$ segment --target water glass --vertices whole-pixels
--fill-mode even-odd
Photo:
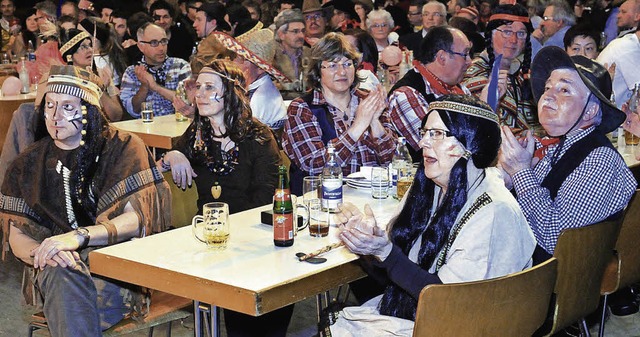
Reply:
[[[310,201],[313,200],[320,199],[321,193],[321,177],[317,176],[308,176],[303,178],[303,201],[306,206],[308,206]]]
[[[222,250],[226,249],[228,240],[230,235],[229,230],[229,223],[228,219],[229,215],[229,211],[228,204],[221,202],[211,202],[213,203],[208,203],[203,206],[203,215],[197,215],[192,219],[193,234],[196,239],[206,244],[209,249],[214,250]]]
[[[141,107],[141,112],[142,122],[145,123],[149,123],[153,122],[154,117],[153,108],[153,103],[151,102],[142,102]]]
[[[385,199],[388,197],[389,181],[389,175],[387,167],[373,167],[371,173],[371,193],[373,198],[378,199]]]
[[[309,232],[312,237],[326,237],[329,232],[330,216],[330,212],[325,209],[324,211],[320,199],[314,199],[309,201],[308,207],[309,211]]]

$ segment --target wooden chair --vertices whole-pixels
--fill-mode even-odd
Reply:
[[[626,210],[615,247],[615,253],[605,270],[601,287],[601,293],[604,297],[604,301],[599,332],[599,336],[604,336],[604,330],[608,295],[618,290],[629,286],[640,281],[640,242],[640,190],[636,190],[630,201]]]
[[[583,318],[597,309],[600,297],[600,288],[604,270],[613,254],[613,249],[618,236],[621,221],[617,221],[606,221],[583,227],[564,230],[559,237],[554,254],[558,261],[558,273],[554,292],[556,296],[550,317],[552,321],[548,322],[551,327],[550,331],[537,331],[550,336],[576,322],[580,322],[581,335],[589,336],[589,331]]]
[[[172,198],[171,205],[172,209],[171,222],[172,227],[177,228],[192,224],[191,223],[192,219],[198,212],[197,202],[198,198],[198,194],[195,181],[192,182],[192,186],[184,190],[178,187],[174,182],[170,170],[162,174],[170,186]]]
[[[545,319],[556,278],[557,260],[553,258],[537,266],[520,272],[493,279],[464,283],[429,285],[422,290],[419,299],[413,337],[424,336],[529,336],[541,326]]]
[[[149,329],[149,337],[153,336],[154,328],[160,324],[169,323],[168,328],[169,337],[171,333],[171,322],[179,319],[182,320],[190,316],[193,308],[193,304],[192,300],[162,292],[154,291],[152,295],[149,313],[142,321],[137,321],[131,318],[126,318],[102,333],[104,337],[118,336],[145,329]],[[29,325],[28,337],[32,337],[34,331],[41,329],[48,329],[47,321],[42,312],[32,315],[32,321]]]

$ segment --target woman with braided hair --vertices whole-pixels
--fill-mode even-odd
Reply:
[[[9,241],[14,255],[36,270],[33,282],[44,300],[44,311],[52,336],[96,336],[135,310],[137,315],[143,315],[145,297],[134,287],[110,282],[88,272],[88,253],[93,249],[164,230],[170,223],[170,191],[145,145],[138,137],[110,127],[102,111],[99,100],[102,93],[97,76],[86,70],[72,66],[52,66],[48,79],[43,100],[39,108],[36,142],[16,158],[9,167],[0,196],[0,219],[9,224]]]
[[[363,212],[349,202],[342,205],[336,217],[340,225],[340,239],[350,251],[361,256],[369,274],[375,276],[386,287],[383,294],[370,300],[359,307],[346,307],[339,315],[330,332],[334,336],[412,336],[419,294],[424,287],[430,284],[466,282],[492,278],[523,270],[531,265],[535,239],[516,200],[505,187],[498,170],[493,166],[502,140],[497,116],[486,104],[471,96],[447,95],[429,104],[429,109],[420,129],[423,136],[419,143],[423,157],[412,185],[399,206],[399,212],[388,224],[378,223],[368,204]]]
[[[462,82],[472,93],[485,101],[488,94],[488,85],[494,62],[498,55],[503,55],[500,63],[499,80],[500,94],[498,113],[501,123],[509,126],[514,133],[519,133],[528,129],[539,129],[539,125],[528,78],[531,59],[531,50],[530,35],[533,30],[526,8],[520,5],[500,5],[495,8],[487,24],[485,33],[486,45],[486,50],[476,57],[467,71]]]

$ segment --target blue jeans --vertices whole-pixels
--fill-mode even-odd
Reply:
[[[38,272],[36,280],[36,286],[41,293],[44,299],[43,311],[48,323],[50,333],[53,337],[60,336],[101,336],[101,332],[119,322],[131,310],[124,304],[122,288],[117,285],[100,278],[91,275],[86,264],[80,260],[75,268],[52,267],[48,266],[43,270]]]

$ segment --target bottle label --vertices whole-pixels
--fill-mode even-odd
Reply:
[[[340,179],[323,179],[322,188],[322,207],[325,209],[337,209],[338,205],[342,202],[343,197],[342,192],[343,194],[342,184]]]
[[[285,241],[293,239],[294,234],[293,227],[293,213],[288,213],[282,214],[274,213],[273,218],[274,241]]]
[[[291,200],[291,196],[289,190],[285,189],[276,189],[275,191],[274,198],[275,200],[284,202],[289,201]]]

